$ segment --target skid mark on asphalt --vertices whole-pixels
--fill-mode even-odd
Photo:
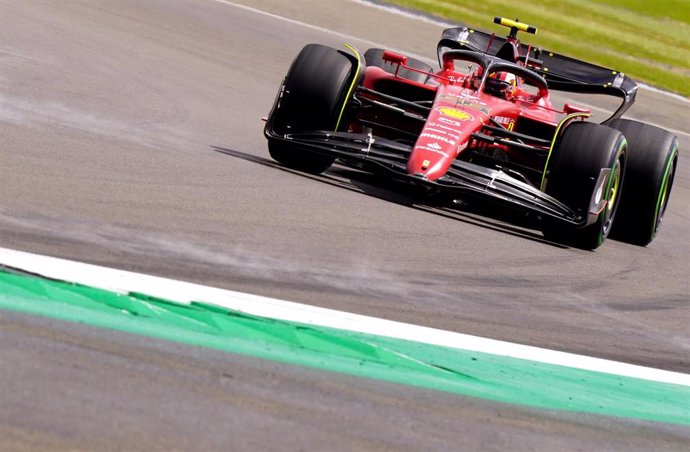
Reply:
[[[261,254],[240,244],[225,252],[169,236],[132,230],[126,227],[57,218],[0,210],[0,222],[25,231],[33,231],[36,235],[98,246],[114,245],[121,252],[150,257],[155,256],[176,261],[193,262],[199,268],[208,268],[229,275],[234,279],[256,280],[285,287],[303,288],[308,287],[318,288],[320,293],[339,293],[355,295],[373,301],[394,299],[417,303],[422,300],[432,310],[434,305],[444,306],[451,304],[460,307],[478,302],[484,290],[498,290],[519,285],[542,286],[546,282],[490,278],[468,275],[429,275],[422,272],[402,275],[381,271],[366,261],[355,257],[345,261],[315,264],[309,260],[293,259]],[[498,301],[493,304],[493,309],[500,309],[503,303]]]
[[[626,330],[628,335],[643,337],[649,340],[664,344],[668,344],[686,350],[690,350],[690,335],[669,334],[654,327],[654,322],[649,323],[635,320],[624,314],[627,312],[645,310],[655,310],[654,306],[646,306],[632,305],[635,307],[626,309],[620,308],[616,309],[615,305],[595,301],[588,297],[571,290],[570,292],[561,294],[560,302],[564,305],[569,306],[574,310],[588,313],[611,320],[609,324],[616,325],[616,329],[620,332]],[[670,301],[659,308],[655,309],[679,309],[679,306],[671,306]],[[673,304],[686,304],[690,309],[690,302],[684,301],[680,301]]]
[[[46,239],[97,246],[114,247],[121,252],[149,258],[159,258],[176,262],[189,262],[197,268],[227,275],[223,279],[237,281],[248,280],[293,289],[316,288],[321,294],[336,293],[363,297],[373,303],[379,300],[399,300],[408,304],[408,310],[422,302],[427,310],[452,305],[462,311],[463,306],[473,306],[478,303],[485,304],[487,291],[494,294],[494,301],[483,309],[488,313],[508,309],[521,304],[536,306],[547,301],[547,306],[553,307],[552,293],[559,293],[557,304],[560,310],[567,313],[591,313],[600,318],[616,320],[617,333],[624,331],[652,342],[688,349],[688,338],[659,330],[652,325],[632,320],[617,310],[594,301],[578,293],[576,288],[569,285],[554,285],[551,280],[498,278],[475,275],[431,275],[418,271],[411,274],[399,274],[382,271],[364,260],[354,257],[342,262],[321,262],[317,265],[306,258],[289,258],[263,254],[240,244],[223,251],[179,238],[154,232],[135,231],[127,227],[72,219],[68,220],[41,215],[15,212],[0,208],[0,225],[5,224]],[[515,286],[535,288],[534,294],[542,292],[541,287],[549,287],[553,292],[548,292],[548,300],[535,294],[532,300],[511,299],[509,295]],[[547,310],[536,317],[549,316]],[[603,324],[615,323],[604,319]]]
[[[182,142],[191,143],[190,135],[183,132],[178,128],[173,128],[160,124],[150,124],[146,129],[126,122],[108,117],[102,113],[81,111],[57,102],[43,102],[5,96],[0,96],[0,121],[22,126],[34,127],[49,126],[79,131],[121,141],[125,141],[148,147],[157,148],[165,147]]]
[[[376,299],[387,299],[394,298],[412,300],[430,298],[443,303],[460,301],[455,297],[437,289],[426,279],[411,281],[403,276],[382,272],[367,262],[353,257],[349,261],[315,264],[277,256],[262,255],[238,243],[228,252],[221,252],[209,247],[185,241],[175,237],[163,235],[152,232],[148,233],[120,226],[15,212],[0,208],[0,223],[42,236],[100,246],[112,246],[122,252],[145,256],[155,256],[195,263],[202,267],[220,268],[234,278],[264,281],[282,285],[318,288],[322,291],[344,293]]]

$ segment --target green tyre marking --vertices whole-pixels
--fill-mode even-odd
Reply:
[[[678,155],[678,144],[676,144],[673,149],[670,157],[665,169],[660,191],[658,196],[653,224],[652,238],[654,237],[660,226],[661,221],[660,221],[663,214],[662,210],[665,210],[665,208],[667,201],[669,186],[669,177],[671,173],[671,170]]]
[[[546,177],[548,170],[548,165],[557,140],[561,130],[564,124],[570,120],[578,117],[587,118],[593,115],[586,113],[573,113],[563,118],[559,123],[557,127],[550,145],[549,151],[544,165],[544,169],[540,185],[540,191],[545,192],[545,187]]]
[[[603,243],[611,227],[612,219],[611,217],[615,215],[616,206],[612,205],[616,202],[619,197],[619,192],[622,169],[621,162],[625,157],[622,158],[617,158],[613,166],[607,185],[606,191],[607,205],[603,212],[600,214],[602,223],[599,233],[598,242],[600,246]],[[621,149],[627,146],[627,141],[624,137],[616,151],[617,156],[621,151]]]
[[[356,48],[349,44],[344,44],[345,47],[352,51],[357,60],[357,67],[352,81],[346,95],[338,117],[335,129],[337,131],[339,128],[345,108],[354,88],[354,87],[357,82],[361,68],[362,64],[359,51]]]

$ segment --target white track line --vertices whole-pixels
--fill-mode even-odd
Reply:
[[[346,41],[359,41],[368,43],[377,48],[386,48],[396,52],[403,53],[411,57],[427,61],[433,61],[425,56],[408,52],[402,49],[391,47],[387,44],[380,43],[359,37],[335,31],[322,27],[282,16],[245,5],[235,3],[228,0],[211,0],[211,1],[238,8],[247,11],[306,28],[342,38]],[[437,61],[433,60],[434,64]]]
[[[458,26],[458,22],[453,22],[445,21],[435,17],[421,13],[417,13],[403,8],[392,5],[388,5],[366,0],[350,0],[350,1],[372,8],[387,12],[393,14],[430,24],[448,28]]]
[[[450,27],[457,26],[459,23],[444,21],[422,13],[415,13],[405,9],[391,5],[382,4],[368,0],[349,0],[349,1],[369,7],[416,20],[426,23],[437,25],[443,27]],[[640,87],[672,98],[690,104],[690,100],[686,97],[643,84],[639,84]]]
[[[436,64],[436,60],[430,60],[428,57],[413,53],[408,52],[402,49],[397,49],[386,44],[376,42],[351,35],[335,31],[322,27],[282,16],[255,8],[237,3],[227,0],[211,0],[214,2],[219,3],[296,25],[306,28],[343,38],[346,42],[355,40],[370,43],[373,47],[386,48],[425,61],[431,64]],[[413,19],[442,26],[453,26],[453,23],[440,21],[420,14],[415,14],[392,6],[388,6],[372,3],[365,0],[349,0],[351,1]],[[681,96],[663,91],[644,85],[639,85],[643,88],[647,89],[690,103],[689,100]],[[648,124],[663,128],[677,135],[683,135],[690,138],[690,133],[676,129],[672,129],[656,124],[650,123]],[[578,101],[584,107],[604,112],[611,113],[610,110],[603,109],[584,104]]]
[[[666,383],[690,386],[690,375],[574,354],[556,351],[386,320],[227,290],[71,261],[0,248],[0,264],[49,278],[68,281],[121,293],[137,292],[181,303],[197,301],[213,304],[252,315],[326,327],[435,345],[527,360]]]
[[[598,111],[610,115],[614,112],[608,109],[603,108],[594,106],[576,99],[570,99],[576,104],[589,109],[593,112]],[[690,133],[680,130],[671,128],[661,125],[647,121],[643,121],[647,124],[661,128],[666,130],[676,135],[683,135],[690,138]],[[660,93],[675,96],[672,94],[656,90]],[[625,116],[625,118],[635,119],[634,116]],[[561,91],[559,94],[563,94]]]

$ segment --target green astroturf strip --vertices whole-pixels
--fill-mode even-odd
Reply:
[[[0,308],[44,316],[230,352],[342,373],[519,405],[690,425],[690,387],[649,381],[468,351],[252,316],[202,303],[180,304],[136,293],[120,294],[60,281],[0,271]]]

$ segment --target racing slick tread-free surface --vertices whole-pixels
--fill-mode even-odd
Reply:
[[[648,245],[654,238],[661,225],[671,193],[678,159],[678,138],[664,129],[637,121],[626,119],[616,119],[606,124],[622,132],[628,143],[625,182],[621,197],[617,219],[614,223],[611,237],[629,243],[644,246]]]
[[[282,96],[278,101],[269,122],[277,133],[292,133],[310,130],[334,130],[346,95],[348,85],[354,75],[353,63],[344,55],[332,48],[317,44],[309,44],[297,55],[286,76]],[[289,167],[317,174],[326,170],[335,161],[333,157],[315,154],[284,142],[269,139],[269,153],[275,160]]]
[[[554,150],[548,162],[548,170],[545,192],[584,215],[588,213],[589,207],[601,170],[605,168],[618,169],[624,174],[625,143],[623,135],[619,132],[606,126],[584,122],[577,122],[569,125]],[[563,241],[585,249],[594,249],[601,245],[610,231],[610,226],[615,217],[620,197],[610,191],[613,177],[617,177],[614,170],[609,180],[604,186],[606,199],[613,197],[613,206],[607,206],[599,216],[596,222],[584,228],[576,229],[567,229],[547,224],[544,233],[547,238]]]

